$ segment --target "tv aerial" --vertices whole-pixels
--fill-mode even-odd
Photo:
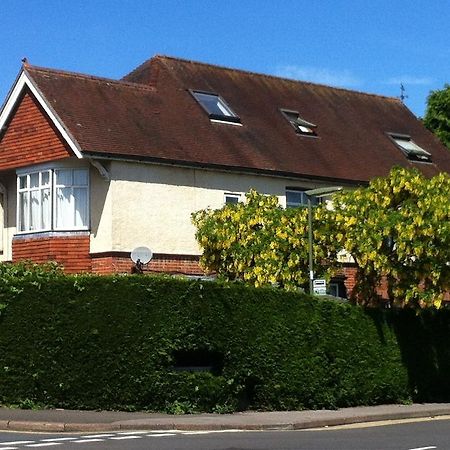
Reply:
[[[133,249],[131,253],[131,259],[135,264],[134,268],[134,272],[141,274],[143,273],[144,265],[148,264],[152,258],[153,254],[151,250],[147,247],[143,246],[140,246]]]
[[[401,93],[399,97],[398,98],[402,101],[400,102],[404,103],[404,100],[408,98],[408,95],[405,94],[406,90],[403,84],[404,83],[400,83],[400,89]]]

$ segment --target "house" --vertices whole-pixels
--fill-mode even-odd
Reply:
[[[450,169],[450,153],[398,99],[280,78],[157,55],[120,80],[113,80],[24,64],[0,112],[0,261],[29,259],[39,262],[55,260],[63,264],[67,272],[115,273],[131,271],[130,251],[143,244],[155,253],[148,270],[190,274],[201,273],[197,263],[200,252],[190,218],[191,212],[208,207],[217,208],[228,202],[240,201],[249,189],[277,195],[282,205],[295,206],[305,202],[303,190],[336,185],[349,187],[366,184],[372,177],[387,175],[392,166],[417,167],[428,177]]]

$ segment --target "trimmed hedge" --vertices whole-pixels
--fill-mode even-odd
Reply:
[[[242,409],[281,410],[337,407],[418,401],[441,401],[450,399],[449,365],[450,317],[447,311],[426,311],[418,316],[413,311],[389,311],[367,310],[344,303],[313,299],[308,296],[274,289],[257,289],[244,286],[146,276],[107,277],[85,276],[72,277],[55,274],[39,282],[31,276],[9,280],[9,299],[0,288],[0,303],[6,305],[0,316],[0,402],[7,404],[32,405],[37,404],[61,408],[143,410],[166,411],[175,413],[205,411],[227,412]],[[183,365],[199,365],[198,360],[212,355],[220,360],[214,371],[191,371],[176,366],[179,355],[184,355]]]

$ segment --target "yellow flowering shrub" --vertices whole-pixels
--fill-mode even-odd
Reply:
[[[361,302],[375,304],[379,299],[375,289],[381,285],[383,278],[387,286],[389,299],[396,305],[401,306],[407,305],[421,307],[425,305],[440,307],[446,291],[450,291],[450,176],[442,173],[432,178],[426,178],[417,170],[407,170],[403,168],[394,168],[388,177],[374,179],[367,188],[360,188],[354,191],[342,192],[334,196],[334,211],[326,211],[327,219],[334,230],[330,230],[340,245],[352,255],[359,268],[359,282],[357,286],[358,297]]]
[[[266,196],[251,190],[246,196],[246,203],[229,204],[218,210],[203,210],[193,214],[193,221],[197,228],[196,237],[203,251],[201,262],[202,266],[228,280],[243,280],[255,286],[276,285],[286,289],[295,289],[308,284],[308,213],[306,208],[297,208],[283,209],[279,204],[276,196]],[[328,225],[321,219],[325,206],[314,207],[314,252],[316,276],[330,277],[337,265],[335,242],[327,231]]]

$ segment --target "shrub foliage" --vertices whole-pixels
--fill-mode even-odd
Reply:
[[[334,210],[326,211],[336,242],[352,255],[359,268],[359,279],[356,288],[360,302],[378,302],[377,288],[384,279],[387,285],[389,299],[396,305],[422,306],[429,305],[439,307],[443,301],[445,292],[450,290],[450,175],[442,173],[431,178],[424,177],[419,171],[394,168],[388,177],[373,179],[368,187],[336,194],[333,200]]]
[[[279,205],[277,196],[262,195],[253,190],[246,194],[246,203],[229,204],[218,210],[203,210],[193,214],[193,221],[197,228],[196,237],[203,251],[200,262],[205,269],[215,272],[226,280],[242,280],[257,287],[275,284],[289,290],[296,289],[307,284],[309,278],[308,263],[308,208],[294,208],[284,209]],[[335,271],[337,264],[335,241],[331,237],[329,230],[329,222],[322,220],[325,203],[314,209],[314,255],[317,277],[329,278]]]
[[[323,203],[313,210],[314,251],[316,278],[329,278],[339,270],[337,255],[342,250],[351,255],[358,268],[358,275],[354,301],[374,305],[380,303],[379,288],[386,283],[388,299],[397,306],[424,307],[441,305],[446,291],[450,290],[450,177],[444,173],[426,179],[418,170],[394,168],[388,176],[372,180],[369,186],[333,194],[333,207]],[[276,196],[264,196],[251,190],[245,203],[226,205],[220,209],[199,211],[193,215],[193,221],[197,228],[196,237],[203,250],[201,261],[203,267],[229,280],[239,279],[255,286],[274,285],[289,289],[305,286],[308,279],[308,212],[306,208],[282,209]]]
[[[417,400],[430,401],[444,400],[449,397],[449,314],[445,311],[423,313],[366,311],[360,307],[327,301],[318,301],[301,294],[274,289],[258,289],[237,285],[144,276],[112,277],[79,276],[75,277],[52,274],[43,282],[25,282],[21,276],[9,280],[15,294],[0,317],[0,402],[28,406],[37,404],[66,408],[109,409],[168,411],[174,413],[205,411],[227,412],[246,408],[266,410],[325,408]],[[188,369],[189,361],[185,359],[180,366],[176,359],[182,352],[186,355],[220,355],[220,367],[215,371]],[[192,362],[193,367],[202,365],[197,361]]]

